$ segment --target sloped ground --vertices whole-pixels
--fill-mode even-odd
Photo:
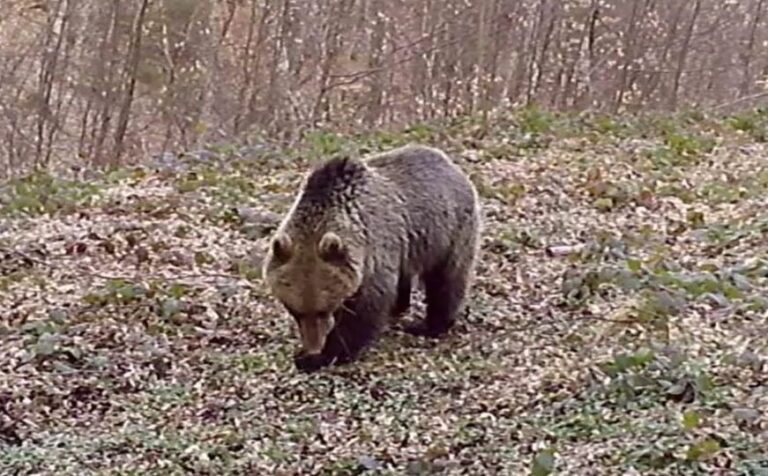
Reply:
[[[309,375],[296,374],[290,358],[296,343],[292,323],[260,284],[259,263],[269,233],[289,204],[308,162],[252,150],[244,159],[165,160],[160,168],[117,171],[89,182],[32,178],[0,190],[5,210],[0,227],[0,473],[9,474],[511,474],[704,474],[766,474],[768,465],[768,151],[754,118],[715,122],[700,119],[643,127],[602,119],[583,125],[532,113],[486,130],[469,121],[440,133],[427,129],[347,143],[333,136],[319,137],[306,153],[317,155],[352,144],[378,147],[409,140],[431,142],[451,150],[482,191],[486,219],[483,257],[468,319],[443,341],[424,341],[392,329],[359,363]]]

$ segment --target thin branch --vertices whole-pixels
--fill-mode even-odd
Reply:
[[[737,98],[737,99],[720,104],[713,107],[713,110],[719,110],[738,104],[752,100],[762,98],[768,96],[768,90],[763,92]]]

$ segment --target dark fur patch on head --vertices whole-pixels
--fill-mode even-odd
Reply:
[[[364,184],[367,179],[367,171],[365,165],[359,161],[348,157],[334,157],[314,169],[308,178],[303,194],[302,201],[316,205],[343,202],[352,198],[357,187]]]

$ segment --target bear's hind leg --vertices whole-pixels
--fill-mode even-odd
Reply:
[[[407,327],[405,331],[415,335],[433,337],[438,337],[449,331],[454,325],[458,317],[464,310],[468,293],[474,277],[475,263],[479,253],[479,235],[477,231],[477,217],[472,217],[466,224],[465,228],[459,232],[460,238],[453,243],[453,249],[446,259],[436,266],[427,270],[422,276],[425,288],[426,306],[426,316],[423,320]]]
[[[462,312],[469,285],[469,266],[463,263],[450,261],[425,273],[423,278],[425,287],[426,307],[426,317],[422,320],[407,327],[406,331],[414,335],[430,337],[438,337],[449,331],[455,323],[458,315]]]
[[[398,317],[404,314],[409,310],[411,302],[412,282],[411,277],[405,274],[401,274],[399,277],[397,287],[397,293],[396,302],[392,314],[394,317]]]

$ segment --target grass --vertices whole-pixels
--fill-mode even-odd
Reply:
[[[30,216],[45,214],[64,214],[73,213],[82,208],[86,208],[99,198],[100,189],[98,185],[74,179],[60,179],[42,171],[38,171],[21,179],[14,180],[5,184],[0,190],[0,214],[11,217]]]
[[[693,474],[765,474],[768,469],[767,397],[764,382],[768,349],[764,337],[768,324],[768,188],[763,110],[716,119],[692,112],[670,117],[623,117],[555,114],[534,107],[486,122],[471,117],[411,126],[404,130],[346,135],[315,130],[291,151],[260,150],[248,155],[229,145],[211,147],[204,160],[183,157],[175,166],[120,168],[88,181],[37,174],[0,186],[0,338],[0,474],[384,474]],[[357,363],[311,375],[296,374],[290,359],[297,343],[291,322],[260,282],[260,261],[269,235],[290,205],[304,170],[326,156],[384,150],[414,140],[449,150],[479,189],[486,219],[482,258],[468,316],[447,338],[431,342],[392,329]],[[562,254],[548,253],[553,245],[572,250]],[[413,315],[424,313],[417,299]]]

